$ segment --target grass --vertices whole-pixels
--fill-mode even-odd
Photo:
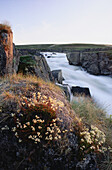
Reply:
[[[106,145],[110,146],[111,148],[112,146],[112,132],[111,134],[112,130],[112,116],[109,117],[109,119],[106,115],[105,111],[98,107],[96,105],[90,98],[85,98],[81,96],[78,96],[76,101],[76,98],[72,103],[72,107],[73,109],[80,118],[82,119],[83,123],[87,125],[88,126],[94,125],[95,126],[101,130],[106,134]]]
[[[48,50],[55,51],[69,51],[67,52],[74,50],[76,50],[81,51],[90,48],[88,49],[93,49],[97,48],[95,49],[99,48],[104,49],[111,46],[106,45],[96,44],[78,44],[72,43],[74,44],[38,44],[32,45],[34,44],[28,45],[16,45],[16,48],[19,49],[36,49],[40,51],[50,51]]]
[[[106,139],[105,144],[102,146],[104,147],[103,151],[103,155],[97,154],[97,161],[99,169],[102,170],[106,169],[111,170],[112,168],[112,115],[108,118],[106,115],[105,111],[97,107],[95,103],[89,98],[84,98],[84,96],[77,96],[79,97],[74,97],[74,101],[72,103],[72,107],[76,114],[77,115],[81,118],[84,125],[86,125],[86,127],[90,128],[91,126],[92,125],[96,127],[102,131],[103,132],[104,132]]]
[[[105,117],[105,115],[104,111],[103,111],[99,108],[96,107],[95,103],[93,103],[92,99],[88,98],[84,98],[84,96],[80,96],[76,97],[77,99],[77,100],[75,99],[72,104],[72,107],[76,112],[82,119],[85,123],[90,124],[94,123],[92,124],[96,125],[95,124],[100,126],[102,124],[102,120],[99,120]]]
[[[6,23],[7,24],[0,24],[0,31],[2,31],[8,33],[12,32],[11,27],[10,25]]]

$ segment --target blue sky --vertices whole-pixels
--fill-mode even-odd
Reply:
[[[112,44],[112,0],[0,0],[0,22],[8,21],[12,28],[14,35],[14,44],[27,44],[50,43],[95,43],[108,44]]]

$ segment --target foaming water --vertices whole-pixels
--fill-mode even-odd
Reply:
[[[107,113],[109,115],[111,115],[112,113],[112,78],[111,78],[107,76],[97,76],[91,75],[89,74],[80,67],[76,66],[69,65],[67,58],[65,53],[53,53],[55,54],[48,52],[43,52],[42,54],[44,55],[47,60],[48,63],[51,69],[52,70],[61,69],[63,74],[63,76],[65,79],[63,83],[68,84],[71,86],[75,86],[88,87],[90,90],[92,97],[98,105],[104,109]],[[51,58],[47,58],[48,55]],[[47,56],[46,56],[45,54],[47,54]]]

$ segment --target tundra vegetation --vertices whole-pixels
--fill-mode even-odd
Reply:
[[[0,79],[1,84],[0,93],[0,98],[1,102],[0,107],[1,116],[0,120],[1,134],[9,133],[10,135],[15,137],[13,142],[17,142],[20,146],[26,145],[34,149],[29,152],[26,148],[25,155],[19,151],[20,155],[16,164],[18,168],[25,167],[24,162],[22,165],[21,161],[25,162],[26,158],[32,162],[39,161],[35,156],[37,147],[38,149],[39,155],[43,155],[43,149],[51,148],[56,153],[51,155],[61,157],[62,156],[67,159],[69,158],[69,162],[73,161],[74,154],[74,150],[77,152],[77,162],[86,159],[86,155],[94,153],[97,155],[97,160],[100,168],[102,169],[102,166],[106,168],[108,167],[112,167],[111,158],[112,160],[112,138],[111,134],[112,126],[112,119],[106,117],[104,112],[100,109],[96,107],[94,103],[86,98],[85,100],[72,103],[72,109],[69,102],[65,98],[63,91],[57,86],[51,82],[47,82],[34,76],[18,74],[19,75],[13,75],[9,77],[5,77]],[[73,149],[70,140],[76,140],[73,144],[74,146],[77,142],[77,149]],[[48,157],[47,163],[52,159]],[[43,164],[47,167],[45,164],[45,159]]]

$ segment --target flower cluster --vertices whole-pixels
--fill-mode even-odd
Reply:
[[[64,107],[64,103],[59,100],[58,100],[55,98],[53,98],[49,96],[43,95],[39,92],[35,93],[32,93],[32,98],[28,99],[31,105],[32,103],[33,105],[38,102],[39,103],[41,103],[49,106],[52,110],[56,111],[56,110],[61,108]],[[23,97],[23,99],[26,99],[26,97]]]
[[[102,146],[105,142],[106,138],[104,132],[101,131],[96,127],[92,125],[91,124],[91,128],[90,129],[86,128],[84,128],[84,131],[80,132],[80,150],[81,150],[86,153],[92,151],[97,151],[101,152],[102,150]]]
[[[45,96],[44,94],[42,97],[39,91],[36,95],[36,93],[33,93],[31,98],[23,97],[22,96],[21,106],[21,110],[19,114],[17,115],[16,115],[12,113],[12,117],[14,118],[15,123],[15,127],[12,128],[12,130],[15,134],[15,135],[19,140],[19,142],[26,141],[32,141],[36,144],[41,142],[42,143],[47,143],[61,139],[61,138],[63,134],[68,132],[68,130],[63,130],[60,125],[63,123],[63,120],[59,118],[56,118],[56,114],[55,112],[60,106],[60,108],[64,106],[64,104],[60,101],[55,100],[57,99],[53,99],[50,97]]]

